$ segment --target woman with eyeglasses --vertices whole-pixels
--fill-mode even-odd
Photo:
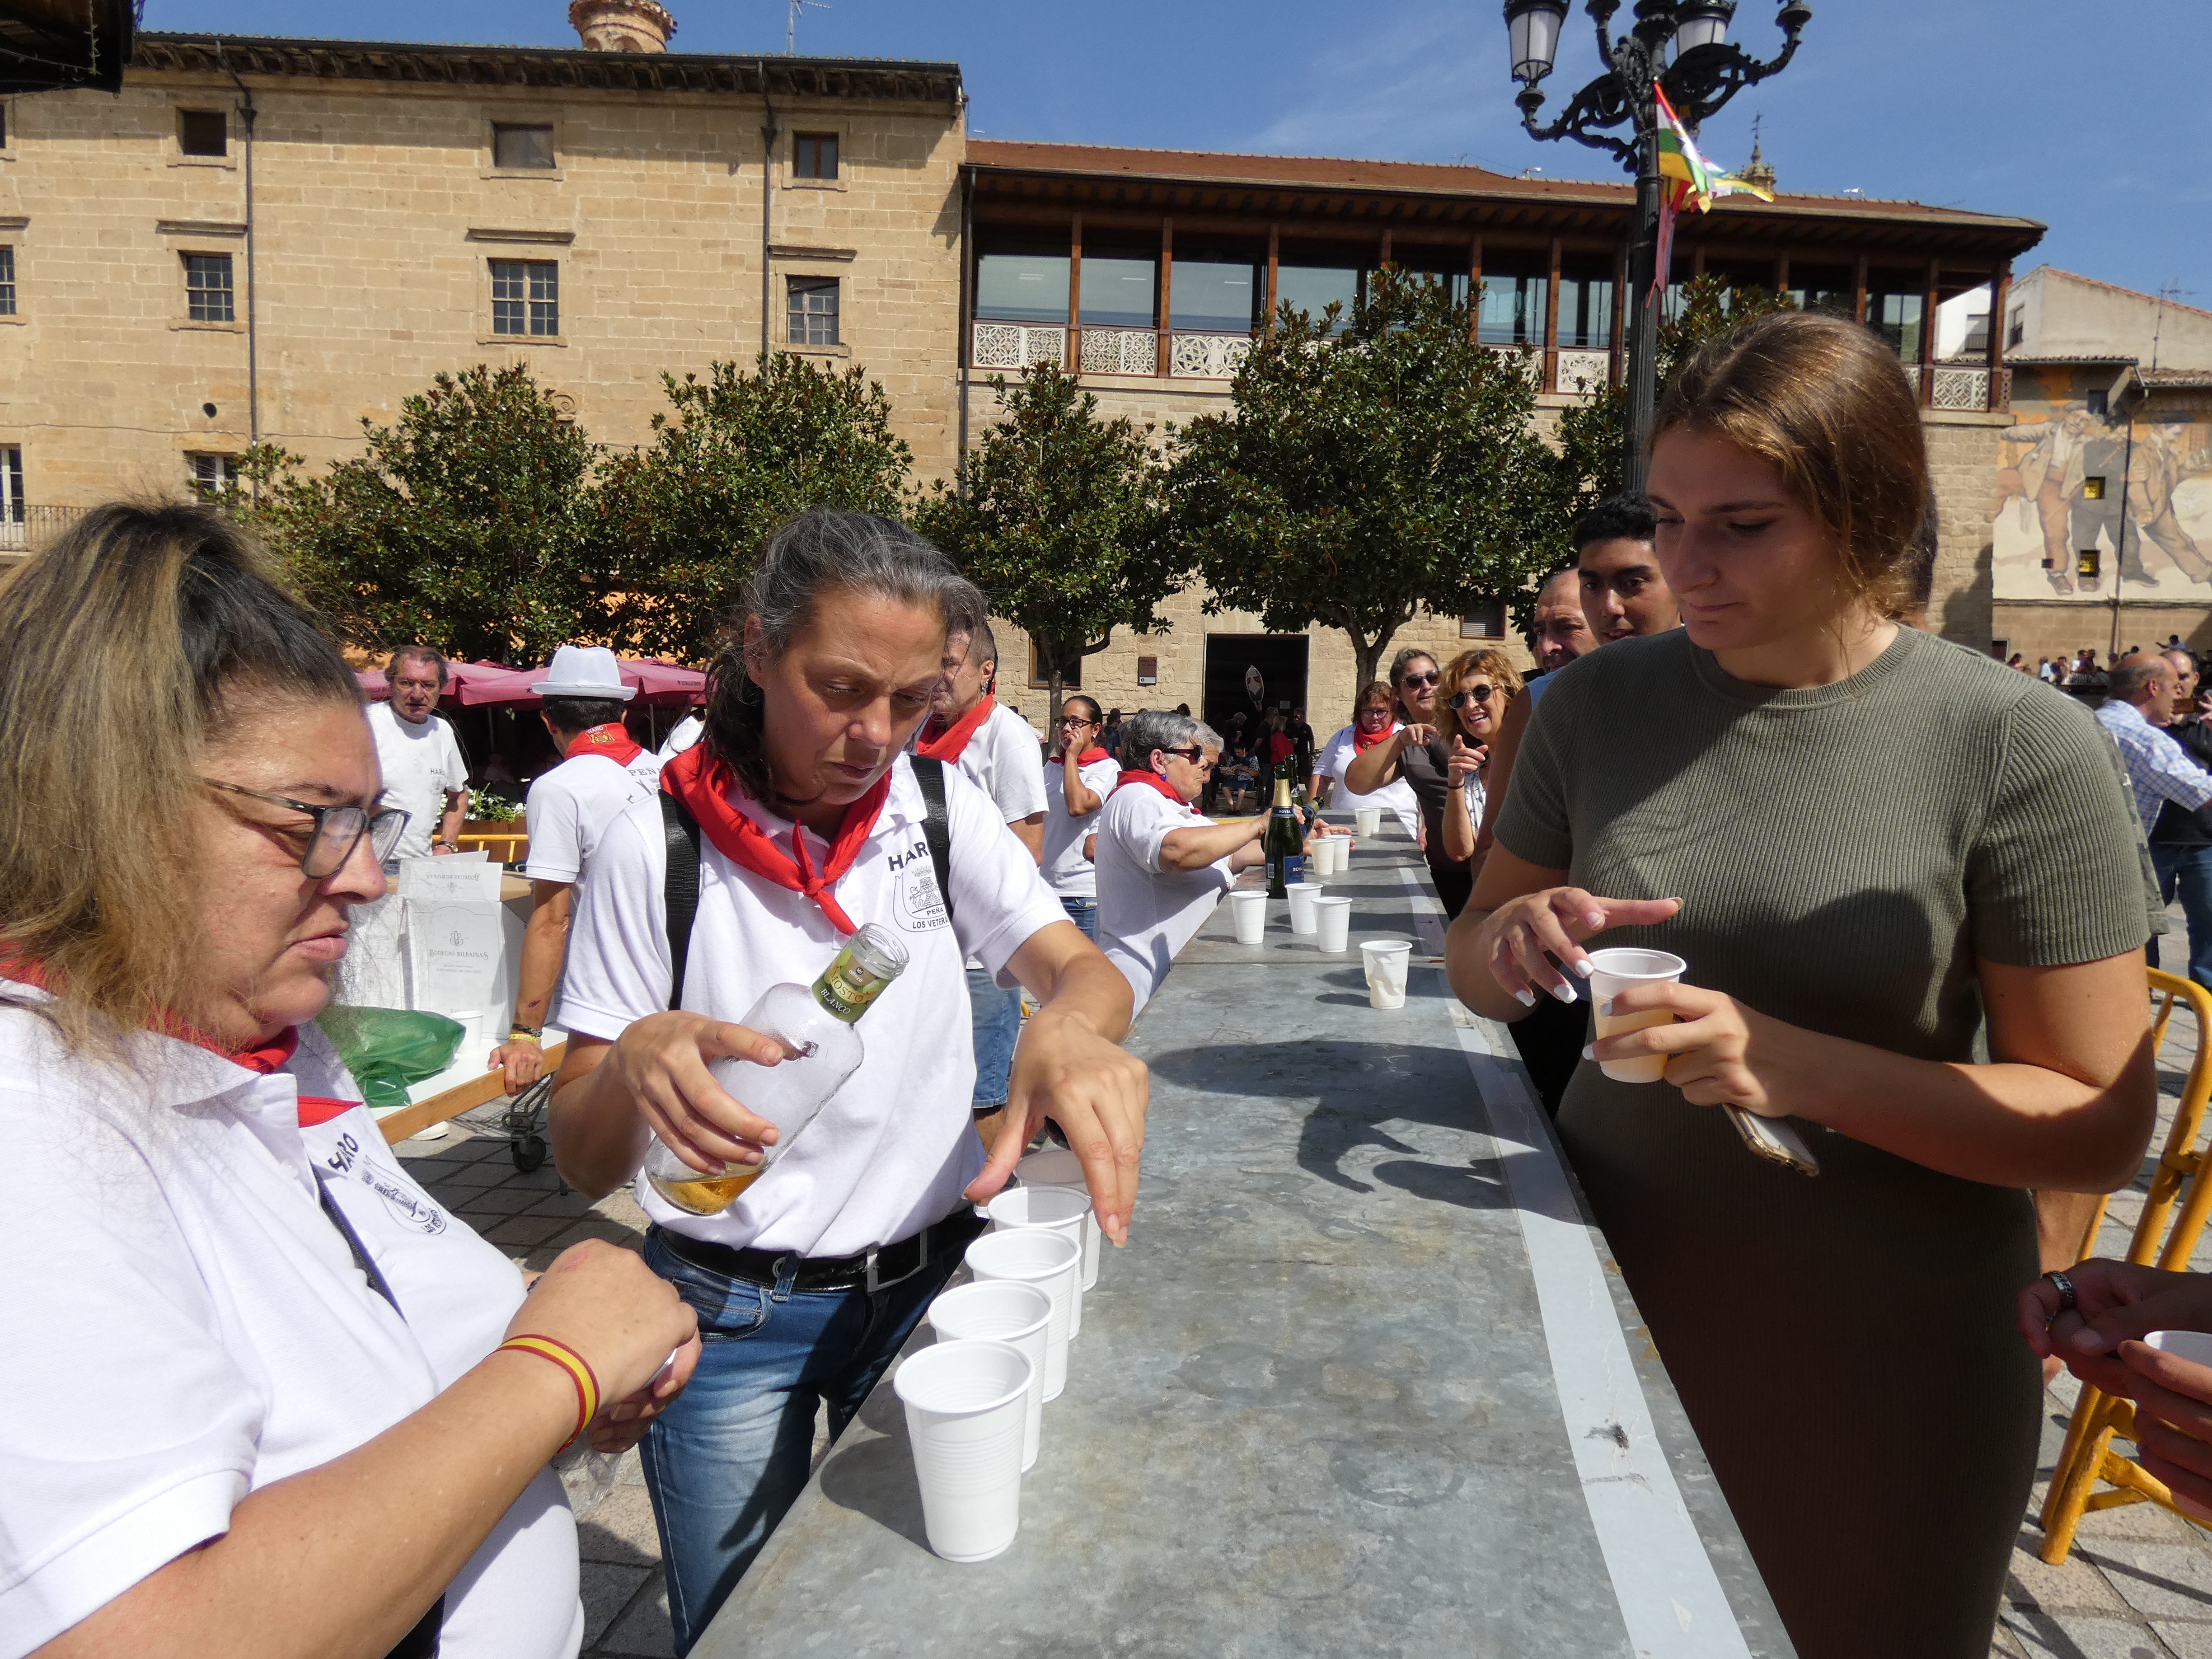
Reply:
[[[1447,793],[1443,818],[1444,851],[1448,858],[1465,867],[1474,854],[1477,833],[1486,810],[1490,751],[1503,722],[1506,707],[1524,689],[1522,678],[1502,652],[1489,647],[1462,652],[1447,666],[1443,684],[1448,688],[1438,729],[1449,746],[1448,779],[1454,787]]]
[[[1410,787],[1401,778],[1372,794],[1359,794],[1345,781],[1346,770],[1357,757],[1389,741],[1401,728],[1396,718],[1395,698],[1389,684],[1375,680],[1364,688],[1356,699],[1352,723],[1334,732],[1323,749],[1310,786],[1310,794],[1317,805],[1330,805],[1348,812],[1371,807],[1387,810],[1397,817],[1409,837],[1418,840],[1421,832],[1420,807]]]
[[[1370,794],[1402,780],[1412,790],[1421,812],[1420,842],[1437,895],[1448,918],[1457,915],[1472,888],[1472,878],[1466,862],[1453,860],[1445,851],[1443,823],[1447,798],[1455,787],[1450,770],[1450,749],[1438,728],[1439,686],[1444,678],[1432,653],[1411,647],[1399,651],[1389,672],[1401,726],[1388,741],[1356,754],[1343,774],[1347,789]]]
[[[1060,751],[1047,765],[1045,781],[1047,801],[1042,867],[1045,880],[1086,939],[1097,940],[1097,876],[1093,859],[1097,821],[1120,775],[1121,767],[1097,742],[1103,727],[1097,703],[1089,696],[1077,693],[1064,699],[1059,726]]]
[[[0,1652],[49,1656],[292,1654],[562,1659],[583,1636],[575,1529],[550,1459],[579,1433],[605,1450],[632,1443],[687,1377],[698,1351],[691,1311],[633,1255],[596,1242],[566,1251],[535,1284],[419,1187],[387,1150],[348,1072],[313,1024],[347,945],[349,907],[378,898],[405,813],[380,807],[377,757],[353,673],[228,520],[208,508],[99,507],[0,587],[0,1151],[12,1188],[0,1214],[0,1336],[14,1407],[0,1419]]]

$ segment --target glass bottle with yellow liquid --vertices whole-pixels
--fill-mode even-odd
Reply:
[[[860,1018],[908,964],[908,954],[894,935],[875,924],[866,924],[853,935],[811,987],[786,981],[769,988],[739,1023],[750,1030],[781,1040],[790,1056],[771,1067],[727,1058],[709,1062],[716,1083],[754,1114],[775,1124],[780,1136],[758,1164],[727,1164],[720,1173],[704,1173],[686,1164],[656,1137],[651,1143],[643,1166],[648,1183],[669,1203],[694,1215],[718,1214],[777,1162],[862,1063],[866,1049],[854,1027]]]

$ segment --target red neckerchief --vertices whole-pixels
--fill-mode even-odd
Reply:
[[[1153,788],[1179,806],[1188,806],[1188,803],[1159,775],[1146,769],[1125,769],[1120,774],[1116,789],[1135,784]]]
[[[580,733],[571,741],[564,751],[564,758],[573,758],[583,754],[601,754],[626,767],[642,752],[642,747],[630,738],[624,726],[617,720],[595,726]]]
[[[771,884],[811,898],[841,933],[850,935],[859,929],[838,903],[830,889],[852,866],[872,832],[889,794],[891,774],[888,769],[871,789],[848,806],[830,847],[828,861],[817,869],[801,825],[792,827],[793,853],[786,854],[771,835],[732,804],[730,793],[738,786],[727,763],[710,757],[704,744],[682,752],[661,769],[661,787],[690,811],[712,844],[732,861]]]
[[[1387,725],[1380,731],[1371,735],[1366,732],[1355,720],[1352,728],[1355,754],[1361,753],[1388,740],[1395,734],[1396,728],[1395,721]]]
[[[1111,758],[1109,753],[1104,748],[1094,747],[1080,753],[1077,757],[1078,767],[1088,766],[1100,761]],[[1057,764],[1062,763],[1066,757],[1064,750],[1054,757],[1054,763]]]
[[[950,727],[933,737],[927,734],[937,723],[933,714],[915,750],[920,756],[956,764],[975,731],[988,719],[994,705],[994,698],[988,695]]]

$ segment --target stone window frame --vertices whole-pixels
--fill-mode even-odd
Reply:
[[[186,486],[198,499],[213,502],[235,496],[243,488],[243,481],[237,466],[241,455],[234,450],[187,449],[181,453]],[[202,474],[207,472],[216,474],[212,481]],[[199,465],[203,462],[215,464],[205,468]]]
[[[797,148],[802,125],[795,117],[793,126],[785,133],[779,147],[778,166],[782,188],[838,191],[846,191],[853,167],[851,121],[842,118],[805,119],[804,131],[808,137],[835,136],[838,149],[838,176],[830,179],[801,178],[796,173]]]
[[[244,333],[248,301],[243,257],[245,227],[241,224],[161,220],[155,226],[168,256],[176,260],[175,307],[169,326],[171,330]],[[227,322],[199,320],[191,315],[185,255],[218,255],[230,258],[233,320]]]
[[[562,337],[561,270],[559,259],[507,255],[487,257],[487,271],[491,294],[490,331],[492,337],[502,342],[559,340]],[[500,290],[502,265],[510,266],[521,284],[520,292],[503,295]],[[516,319],[522,326],[503,330],[499,325],[500,308],[503,304],[520,307]],[[538,326],[540,306],[550,307],[552,328],[542,329]],[[549,273],[550,295],[542,298],[539,290],[540,273]]]
[[[544,106],[488,102],[480,106],[482,157],[480,177],[486,179],[560,182],[565,179],[565,158],[568,154],[566,125],[559,109]],[[523,167],[501,167],[495,164],[495,126],[544,126],[551,129],[554,164],[550,168]]]
[[[826,353],[838,351],[843,347],[843,281],[841,274],[820,275],[810,272],[787,270],[782,274],[785,294],[785,323],[783,343],[787,349],[802,353]],[[801,292],[824,293],[830,295],[830,304],[826,313],[810,303],[795,308],[793,302]],[[811,337],[817,322],[826,320],[836,338],[818,341]],[[795,311],[804,322],[809,338],[793,339],[791,323]]]
[[[172,101],[169,109],[168,130],[164,139],[167,165],[172,167],[193,167],[236,170],[239,165],[240,145],[233,111],[218,97],[201,100],[186,93]],[[182,114],[187,111],[222,114],[225,123],[225,154],[219,156],[185,154],[182,147]]]
[[[18,100],[15,95],[0,95],[0,163],[12,163],[17,159]]]
[[[478,345],[499,348],[567,348],[571,339],[570,324],[578,292],[574,285],[578,267],[572,255],[575,237],[572,231],[472,228],[465,234],[476,276],[476,339]],[[551,263],[556,269],[559,333],[553,335],[508,334],[493,332],[493,262]]]
[[[0,313],[0,325],[26,325],[28,321],[24,303],[24,261],[21,256],[28,238],[29,219],[25,216],[0,216],[0,249],[4,249],[9,257],[9,283],[12,291],[12,310]]]
[[[775,291],[781,296],[772,331],[774,349],[811,357],[849,359],[853,355],[850,307],[846,303],[855,291],[846,281],[854,272],[858,250],[781,244],[769,248],[771,271],[780,283]],[[788,278],[836,280],[839,283],[838,344],[796,344],[788,338]]]

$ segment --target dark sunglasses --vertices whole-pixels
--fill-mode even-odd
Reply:
[[[1203,772],[1212,772],[1218,763],[1203,761],[1203,749],[1196,745],[1188,749],[1166,750],[1160,752],[1183,758]]]
[[[1492,685],[1481,685],[1466,690],[1454,695],[1449,700],[1449,706],[1456,709],[1488,703],[1497,688]]]
[[[1442,678],[1441,672],[1432,671],[1425,674],[1406,674],[1400,682],[1401,688],[1410,688],[1426,685],[1434,685],[1439,683]]]
[[[390,855],[411,815],[398,808],[366,809],[356,805],[318,805],[246,788],[203,776],[198,781],[210,788],[284,807],[313,819],[299,866],[311,879],[326,879],[341,870],[365,834],[369,837],[373,856],[380,865]],[[261,828],[287,834],[301,833],[278,825],[261,824]]]

